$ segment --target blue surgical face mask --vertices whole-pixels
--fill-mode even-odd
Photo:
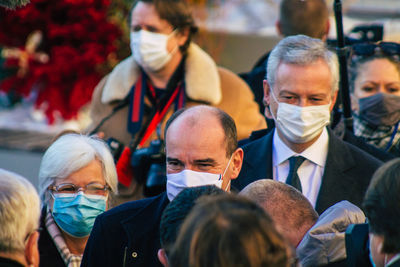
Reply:
[[[58,226],[65,232],[74,237],[84,237],[89,235],[91,231],[97,216],[105,211],[106,207],[106,197],[99,195],[87,195],[80,191],[78,194],[54,194],[54,202],[52,212],[53,217]]]

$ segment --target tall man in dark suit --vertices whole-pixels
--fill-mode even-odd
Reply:
[[[84,252],[81,266],[91,266],[95,267],[110,266],[144,266],[162,266],[157,257],[157,253],[160,248],[160,237],[159,226],[162,213],[168,203],[184,188],[205,185],[214,185],[226,191],[230,190],[230,181],[238,176],[243,161],[243,152],[241,148],[237,148],[237,136],[235,123],[231,117],[223,111],[214,107],[200,105],[191,108],[179,110],[171,116],[166,125],[165,130],[167,181],[167,191],[155,197],[126,203],[116,207],[98,216],[96,220]]]
[[[337,56],[326,48],[321,40],[301,35],[287,37],[279,42],[270,55],[267,68],[267,80],[264,80],[264,93],[265,115],[275,121],[276,129],[265,136],[245,146],[244,150],[245,156],[242,170],[238,179],[232,184],[240,189],[255,180],[269,178],[290,184],[297,188],[307,197],[318,213],[322,213],[325,209],[342,200],[347,200],[360,207],[365,192],[372,174],[380,166],[381,162],[373,157],[368,155],[357,148],[338,139],[326,127],[330,121],[330,114],[336,101],[339,77]]]

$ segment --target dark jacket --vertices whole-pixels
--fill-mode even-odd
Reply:
[[[110,266],[144,266],[148,267],[157,266],[162,266],[157,257],[157,253],[160,248],[160,241],[159,226],[162,213],[164,209],[169,202],[165,192],[155,197],[129,202],[116,207],[102,214],[97,217],[87,244],[85,250],[81,265],[82,267],[89,266],[95,267]]]
[[[6,258],[0,257],[0,267],[23,267],[25,266],[20,263],[18,262],[17,261]]]
[[[66,266],[54,243],[54,242],[49,233],[45,225],[46,211],[46,206],[42,210],[40,222],[40,226],[42,230],[40,233],[38,244],[39,248],[40,260],[40,267],[64,267]]]
[[[267,52],[269,53],[264,54],[257,62],[251,71],[246,73],[240,73],[239,76],[244,80],[245,80],[253,92],[255,99],[255,100],[259,106],[260,113],[264,114],[264,110],[265,108],[263,102],[264,93],[263,84],[263,80],[266,79],[266,70],[268,58],[271,52]]]
[[[400,267],[400,259],[397,260],[386,267]]]
[[[343,200],[347,200],[356,205],[361,206],[362,201],[372,175],[382,162],[366,153],[354,146],[343,141],[338,138],[328,129],[329,137],[328,153],[321,185],[316,205],[316,210],[320,214],[335,203]],[[240,190],[255,180],[269,178],[273,178],[272,163],[273,130],[265,136],[244,146],[244,160],[242,168],[238,178],[232,181],[232,185]]]

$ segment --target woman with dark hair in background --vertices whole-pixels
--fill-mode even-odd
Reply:
[[[400,116],[400,44],[395,43],[381,42],[383,43],[373,44],[367,43],[354,45],[352,51],[350,70],[350,86],[352,93],[354,116],[354,134],[363,138],[366,142],[392,154],[396,156],[400,156],[400,130],[399,126]]]

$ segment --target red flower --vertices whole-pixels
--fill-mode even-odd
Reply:
[[[39,90],[36,106],[45,108],[45,112],[50,122],[54,121],[59,113],[65,119],[74,118],[81,107],[89,102],[94,88],[101,78],[109,69],[107,58],[117,50],[116,41],[121,39],[121,31],[119,27],[108,21],[107,12],[110,4],[110,0],[31,0],[30,4],[18,10],[11,12],[0,10],[0,46],[17,47],[24,49],[28,35],[37,30],[41,31],[43,35],[43,42],[36,48],[35,52],[41,52],[49,55],[50,60],[45,65],[34,60],[29,60],[29,68],[25,77],[11,77],[0,82],[0,90],[6,92],[13,91],[25,96],[35,89]],[[7,67],[18,66],[18,60],[7,60]]]

